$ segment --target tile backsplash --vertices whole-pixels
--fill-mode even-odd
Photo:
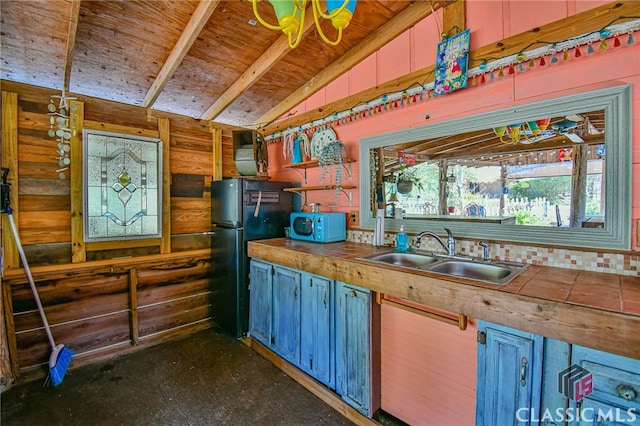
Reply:
[[[491,259],[572,269],[593,271],[632,276],[638,276],[640,272],[640,252],[611,253],[604,251],[582,251],[578,249],[528,246],[512,243],[495,243],[489,243],[490,255]],[[477,241],[456,238],[456,253],[477,257],[482,257],[482,250]],[[347,240],[360,243],[371,244],[373,237],[373,231],[349,229],[347,233]],[[443,248],[432,238],[423,238],[419,249],[437,252],[443,252]],[[385,233],[384,243],[391,248],[395,246],[395,233]],[[409,234],[409,245],[412,246],[415,237]]]

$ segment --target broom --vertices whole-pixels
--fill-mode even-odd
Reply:
[[[56,345],[35,285],[20,239],[16,227],[9,201],[9,185],[6,181],[8,169],[3,169],[2,186],[2,212],[6,211],[14,238],[35,300],[49,341],[52,349],[48,364],[49,366],[49,379],[54,387],[58,385],[62,382],[74,353],[71,349],[61,344]]]

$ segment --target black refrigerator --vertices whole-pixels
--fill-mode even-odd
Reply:
[[[242,178],[235,178],[212,182],[211,190],[212,210],[212,319],[223,331],[236,337],[243,337],[248,333],[249,299],[249,264],[247,254],[247,241],[279,237],[284,237],[284,227],[288,226],[290,214],[292,210],[292,193],[282,191],[286,187],[290,187],[292,183],[251,180]]]

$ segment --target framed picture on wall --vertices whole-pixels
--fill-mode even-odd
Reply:
[[[468,58],[470,46],[470,28],[459,33],[440,42],[437,47],[437,54],[435,66],[434,91],[434,95],[442,95],[463,88],[467,86]]]

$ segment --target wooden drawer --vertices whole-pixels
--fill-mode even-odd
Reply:
[[[592,373],[593,381],[593,393],[587,398],[615,405],[622,408],[635,408],[638,415],[640,415],[640,369],[633,372],[584,360],[581,366]]]
[[[579,365],[592,374],[592,387],[593,391],[577,404],[571,403],[574,409],[579,407],[581,413],[573,424],[586,425],[629,425],[640,426],[640,360],[620,356],[576,345],[572,347],[572,362]]]

